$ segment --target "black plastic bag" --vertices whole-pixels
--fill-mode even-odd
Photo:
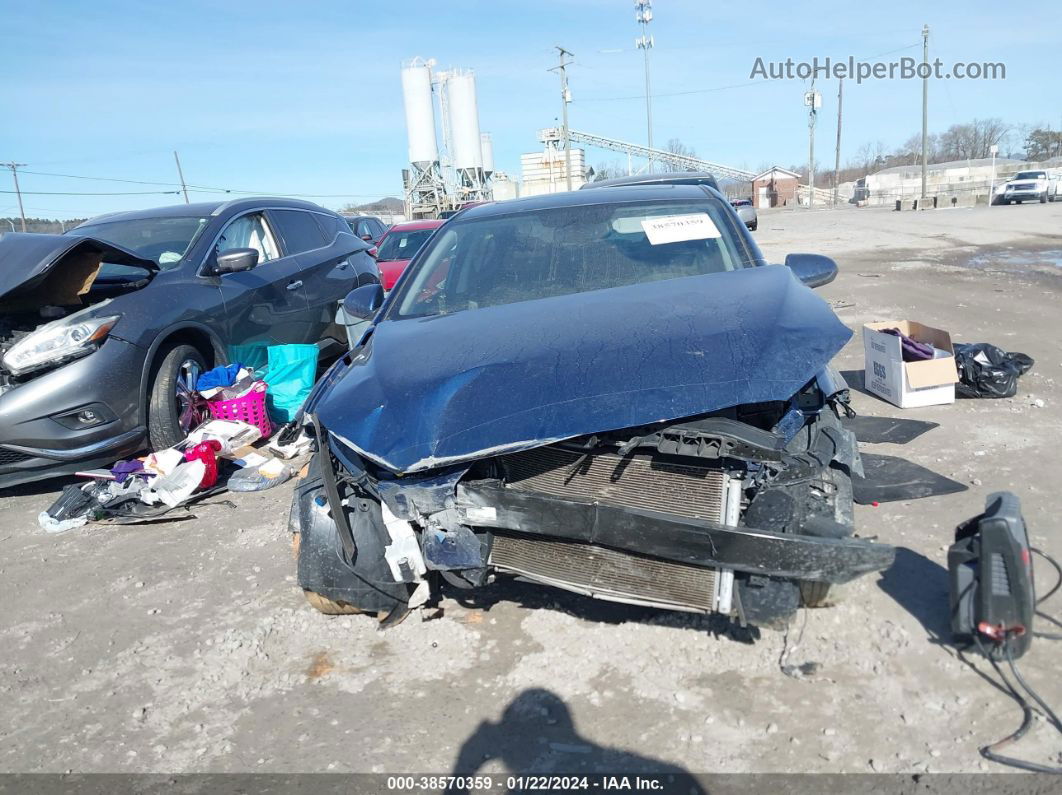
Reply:
[[[1029,370],[1034,363],[1032,358],[1022,353],[1008,352],[988,343],[955,343],[954,350],[960,381],[956,388],[956,396],[964,398],[1008,398],[1016,395],[1018,378]]]

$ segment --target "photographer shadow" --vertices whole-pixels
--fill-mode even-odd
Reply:
[[[533,688],[521,692],[509,705],[498,722],[483,721],[461,746],[453,771],[454,777],[476,776],[489,761],[500,760],[509,775],[618,776],[648,776],[660,782],[662,791],[703,795],[706,791],[688,771],[676,765],[620,749],[601,746],[580,735],[575,728],[570,710],[563,700],[549,690]],[[462,793],[468,790],[451,788],[448,793]]]

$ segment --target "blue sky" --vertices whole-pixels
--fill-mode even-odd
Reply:
[[[173,183],[176,178],[171,151],[179,149],[188,183],[287,194],[337,194],[316,199],[328,207],[400,193],[406,147],[399,75],[400,61],[418,55],[476,70],[481,129],[494,134],[496,167],[518,174],[519,154],[539,148],[535,132],[560,116],[554,45],[560,43],[577,55],[570,72],[572,128],[636,142],[645,140],[642,58],[633,43],[638,33],[630,0],[456,0],[249,2],[18,2],[0,0],[0,98],[0,159],[28,163],[25,170]],[[658,97],[653,104],[656,145],[677,137],[705,158],[739,167],[806,162],[807,124],[800,80],[745,85],[756,56],[769,60],[921,56],[921,23],[931,25],[931,56],[953,61],[1005,61],[1006,81],[943,81],[931,84],[931,131],[977,117],[998,116],[1015,123],[1062,123],[1061,45],[1062,5],[1058,0],[1028,0],[1011,9],[992,2],[796,3],[792,2],[724,3],[695,0],[656,0],[654,7],[653,93],[670,94],[739,85],[719,91]],[[869,140],[896,147],[921,127],[921,82],[897,80],[845,85],[843,161]],[[172,203],[180,198],[162,195],[96,196],[26,195],[27,215],[64,217]],[[163,191],[171,189],[24,174],[22,190],[49,192]],[[836,107],[836,80],[818,84],[825,97],[816,136],[820,161],[832,163]],[[0,192],[0,216],[16,213],[14,196]],[[612,152],[590,151],[591,164],[618,159]],[[0,172],[0,190],[11,190],[10,179]]]

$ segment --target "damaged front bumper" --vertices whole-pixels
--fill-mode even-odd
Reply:
[[[893,547],[856,539],[839,539],[777,533],[744,527],[735,527],[650,511],[592,503],[581,503],[549,496],[506,489],[495,481],[476,481],[458,484],[456,510],[466,525],[593,544],[685,564],[724,569],[765,576],[841,584],[868,573],[890,567],[896,554]]]
[[[0,488],[104,465],[141,449],[146,437],[140,410],[143,352],[136,346],[111,336],[93,353],[36,376],[0,393]],[[78,419],[79,412],[91,411],[92,421],[83,422]]]
[[[779,625],[800,606],[800,583],[840,584],[891,566],[896,551],[890,546],[853,538],[834,538],[773,531],[649,510],[517,490],[496,479],[469,479],[466,467],[428,474],[375,478],[335,440],[315,457],[318,471],[300,487],[291,516],[291,531],[304,533],[300,548],[316,550],[299,560],[299,582],[303,588],[377,611],[403,610],[423,577],[417,572],[433,571],[460,588],[488,584],[496,571],[611,601],[702,613],[722,613],[747,624]],[[401,545],[395,526],[417,531],[420,547],[408,561],[387,559]]]

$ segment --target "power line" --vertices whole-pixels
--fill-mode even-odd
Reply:
[[[198,185],[186,184],[190,192],[198,192],[255,195],[275,195],[304,198],[373,198],[387,193],[361,194],[346,193],[334,194],[323,194],[291,193],[284,191],[253,191]],[[65,173],[32,171],[24,169],[19,166],[21,173],[49,177],[130,184],[159,186],[181,188],[181,183],[157,181],[149,181],[121,178],[66,174]],[[120,194],[56,193],[51,195],[126,195]],[[178,191],[167,191],[158,193],[169,195]],[[137,195],[131,193],[127,195]]]
[[[653,92],[653,98],[684,96],[691,95],[716,92],[726,90],[768,84],[768,81],[757,81],[735,84],[704,89],[700,89],[677,92]],[[633,100],[645,100],[645,93],[639,95],[635,95],[611,97],[600,97],[578,100],[581,102],[599,102]]]
[[[148,191],[126,192],[61,192],[39,191],[17,191],[2,190],[0,193],[6,194],[39,195],[66,196],[117,196],[140,195],[179,195],[180,190],[168,191]]]
[[[174,187],[179,187],[179,183],[167,182],[158,182],[128,179],[100,177],[67,174],[48,172],[41,172],[22,169],[22,173],[26,174],[83,180],[115,182],[120,183]]]

